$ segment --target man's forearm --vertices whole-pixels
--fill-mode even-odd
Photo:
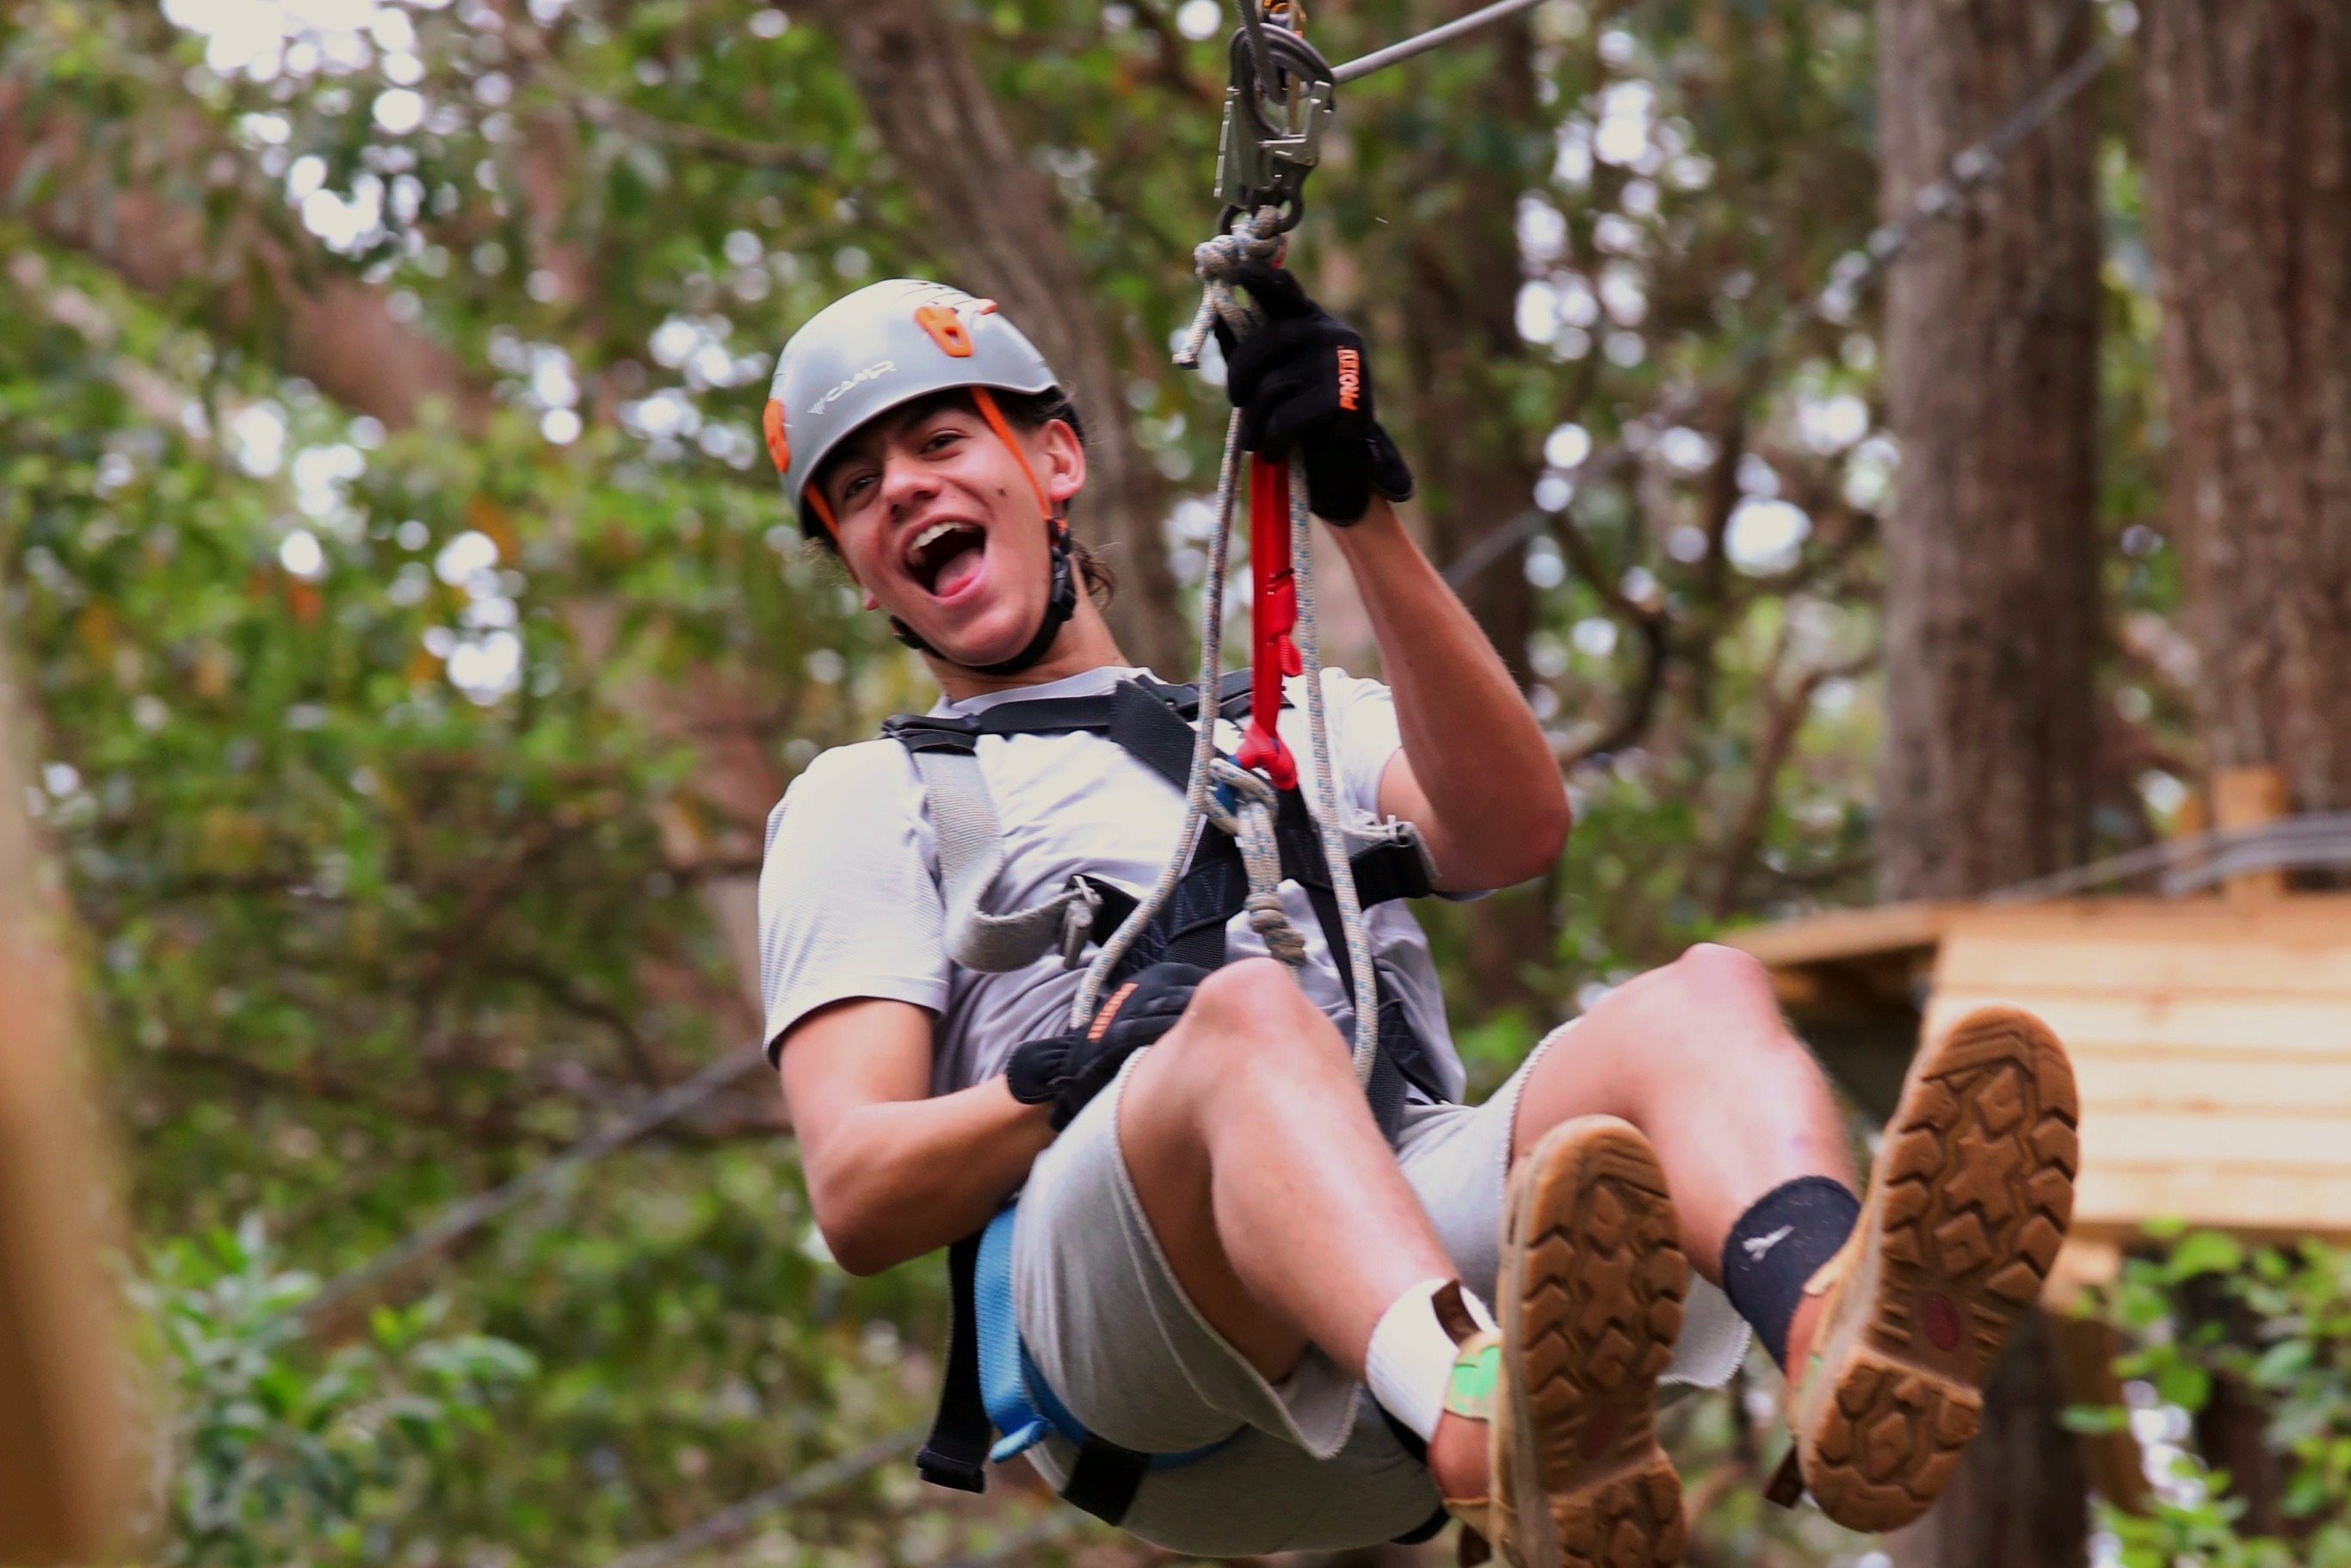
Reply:
[[[1359,525],[1332,531],[1357,584],[1382,654],[1384,673],[1395,697],[1405,751],[1445,845],[1437,858],[1450,885],[1501,885],[1538,874],[1557,857],[1570,818],[1563,784],[1549,744],[1500,658],[1465,606],[1416,546],[1386,502],[1376,501]]]
[[[1014,1102],[1001,1077],[936,1098],[876,1103],[851,1111],[828,1131],[821,1157],[810,1170],[811,1201],[837,1262],[854,1274],[872,1274],[959,1239],[981,1228],[1025,1179],[1030,1165],[1054,1136],[1043,1108]]]

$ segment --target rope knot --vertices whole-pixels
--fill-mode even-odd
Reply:
[[[1253,892],[1245,902],[1251,927],[1265,942],[1271,956],[1292,968],[1303,967],[1307,955],[1303,936],[1289,922],[1277,893]]]
[[[1258,325],[1257,312],[1233,287],[1230,281],[1245,260],[1270,260],[1279,254],[1282,242],[1277,211],[1270,207],[1237,221],[1229,232],[1217,235],[1196,246],[1194,254],[1196,274],[1203,282],[1203,297],[1194,319],[1173,360],[1182,369],[1196,369],[1213,322],[1220,319],[1235,336],[1244,336]]]

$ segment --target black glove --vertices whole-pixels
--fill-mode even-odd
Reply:
[[[1290,456],[1295,446],[1305,471],[1311,509],[1329,522],[1342,527],[1361,520],[1374,491],[1395,502],[1411,497],[1414,478],[1396,447],[1374,417],[1372,376],[1361,335],[1315,305],[1293,275],[1262,261],[1243,263],[1235,279],[1254,297],[1266,319],[1237,344],[1220,319],[1215,324],[1228,366],[1228,394],[1240,411],[1241,446],[1273,461]]]
[[[1143,968],[1103,1000],[1087,1030],[1031,1040],[1016,1048],[1008,1060],[1006,1082],[1015,1100],[1026,1104],[1051,1103],[1050,1125],[1057,1131],[1065,1128],[1088,1102],[1110,1083],[1131,1053],[1155,1042],[1176,1024],[1207,971],[1188,964],[1163,962]]]

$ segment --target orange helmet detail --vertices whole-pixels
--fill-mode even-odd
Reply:
[[[789,466],[789,447],[786,425],[785,410],[780,399],[769,398],[763,410],[762,425],[767,451],[778,472],[785,472]]]
[[[804,499],[821,522],[829,535],[838,543],[839,530],[837,519],[830,505],[815,483],[811,481],[805,488]]]
[[[968,359],[974,351],[973,342],[965,323],[952,307],[930,303],[914,310],[914,320],[949,357]]]

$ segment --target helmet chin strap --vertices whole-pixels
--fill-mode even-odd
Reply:
[[[977,408],[1020,467],[1048,527],[1050,542],[1049,601],[1038,627],[1024,647],[1010,658],[984,665],[967,664],[935,650],[895,615],[888,621],[893,636],[909,648],[985,675],[1006,675],[1022,673],[1044,658],[1077,606],[1077,590],[1068,528],[1061,508],[1050,501],[989,390],[977,386],[967,389]]]

